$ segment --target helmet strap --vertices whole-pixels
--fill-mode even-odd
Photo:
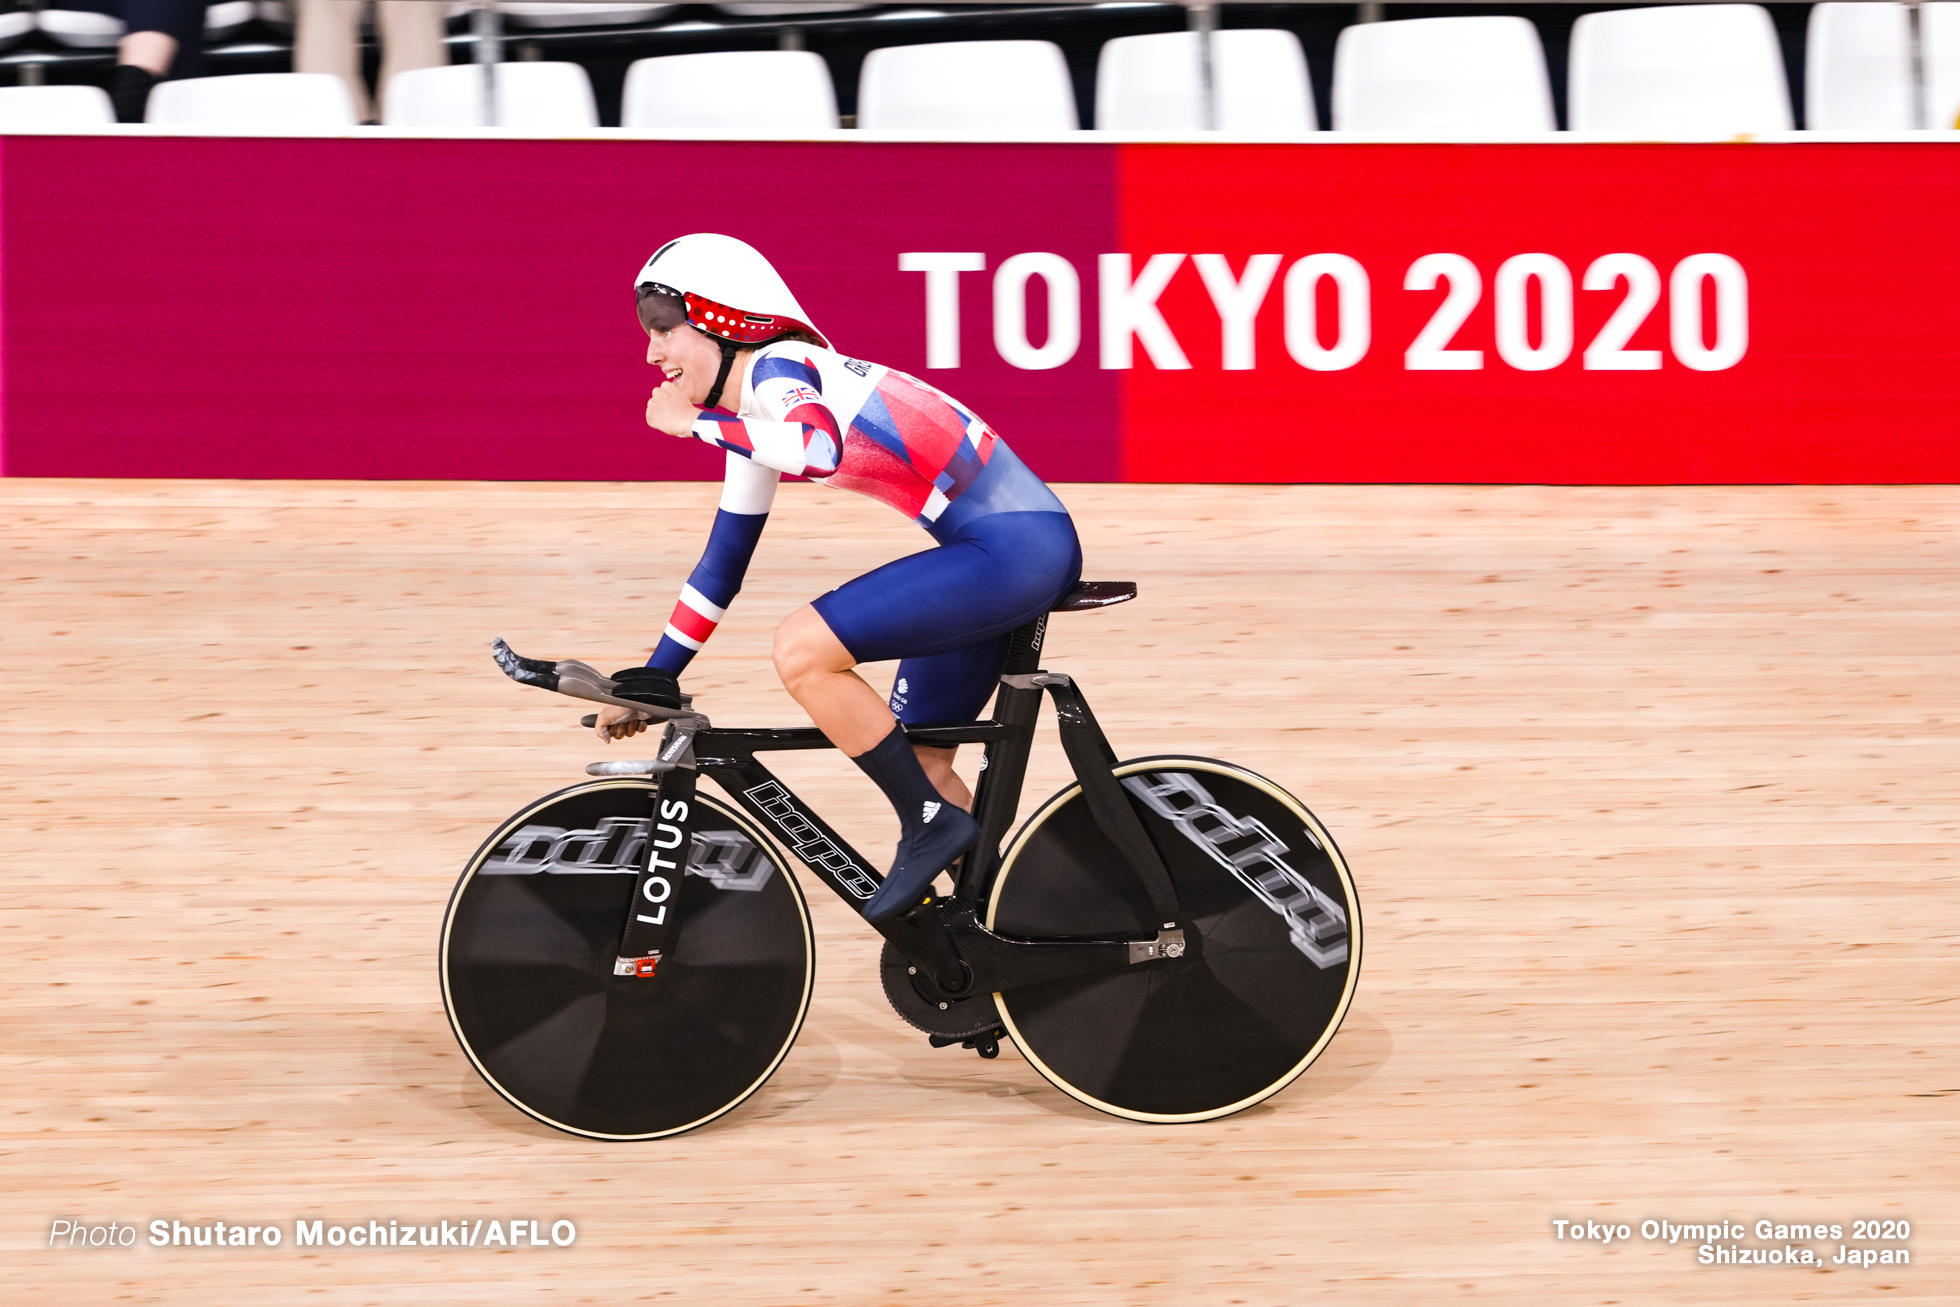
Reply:
[[[737,354],[735,346],[725,339],[716,339],[721,355],[720,367],[713,385],[706,399],[704,407],[713,408],[718,406]]]

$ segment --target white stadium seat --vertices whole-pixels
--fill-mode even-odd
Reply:
[[[103,48],[115,46],[128,29],[121,19],[97,12],[61,9],[57,6],[40,12],[37,25],[55,42],[77,48]],[[256,7],[252,0],[224,0],[209,5],[205,11],[205,31],[207,39],[222,39],[253,19]],[[20,15],[33,22],[37,15]]]
[[[807,51],[764,50],[688,54],[636,60],[627,70],[622,105],[622,127],[639,131],[723,131],[743,134],[790,135],[838,129],[839,121],[832,78],[821,55]]]
[[[513,28],[551,29],[642,24],[671,12],[680,6],[669,4],[600,3],[563,2],[552,3],[496,3],[494,8],[508,19]]]
[[[116,122],[113,107],[108,95],[98,87],[78,85],[47,85],[0,88],[0,132],[47,130],[86,130]]]
[[[1534,24],[1522,17],[1472,16],[1427,18],[1353,25],[1342,30],[1336,44],[1332,93],[1332,117],[1335,130],[1424,133],[1443,136],[1548,132],[1556,130],[1556,118],[1542,45]]]
[[[1045,41],[969,41],[880,48],[871,51],[864,61],[859,86],[857,126],[862,129],[903,129],[1017,135],[1075,130],[1079,124],[1071,77],[1060,47]]]
[[[583,67],[573,62],[519,62],[495,64],[498,127],[535,131],[584,131],[598,127],[598,116],[591,84]],[[484,67],[472,63],[401,71],[388,83],[382,118],[387,126],[420,127],[485,127]]]
[[[223,0],[208,5],[205,14],[205,32],[207,40],[223,40],[254,19],[256,7],[254,0]]]
[[[12,11],[0,14],[0,49],[10,48],[37,27],[36,14],[24,11]]]
[[[599,126],[597,106],[589,76],[583,66],[572,62],[540,61],[521,61],[496,64],[498,126],[531,131],[588,131]]]
[[[1778,39],[1769,13],[1758,5],[1688,4],[1584,14],[1574,23],[1569,58],[1569,123],[1573,130],[1645,137],[1736,135],[1790,130],[1793,125],[1787,82]]]
[[[1814,130],[1898,131],[1912,128],[1912,77],[1908,10],[1904,4],[1862,1],[1815,4],[1810,13],[1807,38],[1805,91],[1807,127]]]
[[[1925,77],[1925,103],[1928,127],[1944,130],[1960,129],[1960,2],[1946,0],[1938,3],[1923,3],[1920,7],[1923,69]]]
[[[162,81],[151,91],[146,119],[151,124],[312,129],[336,129],[356,126],[357,118],[344,82],[337,75],[317,73],[265,73]]]
[[[45,9],[36,16],[39,28],[57,43],[76,48],[103,48],[115,46],[127,30],[122,20],[109,15],[87,11],[57,9]]]
[[[1204,129],[1200,34],[1187,31],[1114,38],[1103,45],[1098,64],[1095,126],[1108,130],[1181,132]],[[1216,30],[1212,35],[1212,70],[1217,129],[1231,133],[1288,135],[1315,130],[1316,120],[1308,70],[1298,38],[1289,31],[1270,29]]]

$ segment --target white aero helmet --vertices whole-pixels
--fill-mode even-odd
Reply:
[[[659,248],[635,277],[635,292],[643,301],[648,294],[665,294],[683,300],[687,322],[721,344],[759,346],[793,332],[809,332],[828,346],[828,339],[816,329],[779,274],[759,251],[739,239],[715,233],[696,233],[673,239]]]

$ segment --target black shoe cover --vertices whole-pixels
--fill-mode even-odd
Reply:
[[[923,900],[935,875],[976,844],[981,830],[971,815],[949,803],[940,803],[930,819],[924,821],[899,844],[892,868],[883,884],[864,907],[864,917],[876,923],[902,914]]]

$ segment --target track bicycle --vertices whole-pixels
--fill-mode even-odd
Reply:
[[[1356,992],[1362,927],[1353,879],[1330,834],[1301,803],[1269,780],[1225,761],[1179,755],[1117,760],[1075,680],[1039,668],[1046,614],[1014,632],[990,720],[906,729],[913,743],[985,746],[973,809],[981,840],[950,868],[953,888],[882,924],[881,984],[894,1010],[938,1047],[963,1046],[991,1058],[1009,1037],[1037,1072],[1072,1098],[1121,1117],[1148,1122],[1208,1121],[1262,1102],[1299,1077],[1331,1040]],[[666,724],[655,759],[590,764],[592,780],[548,795],[511,816],[475,852],[452,894],[442,925],[439,968],[446,1011],[464,1053],[495,1091],[535,1120],[590,1139],[641,1140],[672,1136],[719,1118],[759,1091],[796,1041],[812,996],[814,941],[807,904],[786,853],[858,911],[882,881],[862,856],[758,759],[765,752],[833,747],[817,728],[717,728],[691,706],[667,710],[616,696],[617,684],[582,662],[525,659],[498,639],[492,649],[503,672],[524,685],[638,710]],[[1050,697],[1074,780],[1011,833],[1043,697]],[[1084,611],[1134,599],[1134,583],[1078,583],[1052,611]],[[726,798],[697,787],[706,775]]]

